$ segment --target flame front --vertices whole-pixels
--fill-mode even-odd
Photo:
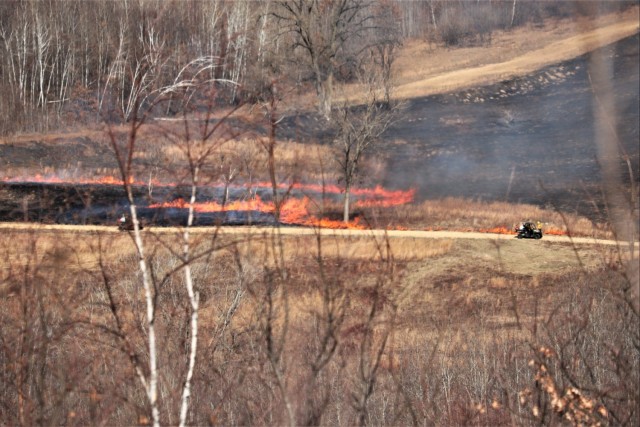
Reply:
[[[309,207],[312,201],[309,197],[305,196],[301,198],[287,197],[280,206],[279,213],[279,221],[285,224],[337,229],[367,229],[365,225],[360,223],[359,218],[349,223],[325,218],[319,218],[311,214]],[[351,193],[356,197],[355,206],[362,208],[399,206],[414,201],[415,189],[391,191],[378,186],[372,189],[360,188],[353,189]],[[257,194],[253,199],[232,201],[225,204],[221,204],[215,201],[197,202],[192,205],[195,212],[203,212],[256,211],[275,215],[276,208],[273,202],[265,202]],[[296,189],[305,192],[311,192],[327,194],[337,194],[344,192],[337,186],[333,185],[295,184],[290,185],[280,184],[277,189],[282,190]],[[175,208],[186,209],[190,207],[189,203],[180,198],[170,202],[151,204],[149,208]],[[253,187],[260,188],[270,187],[269,183],[257,183]]]
[[[280,206],[279,218],[282,223],[326,228],[357,229],[366,229],[364,225],[359,222],[358,218],[347,224],[341,221],[324,218],[318,218],[311,213],[309,208],[312,201],[309,195],[325,194],[335,196],[344,194],[344,188],[333,184],[279,183],[276,187],[276,192],[289,192],[293,190],[303,197],[294,197],[290,193]],[[354,188],[349,192],[354,199],[353,205],[360,208],[383,207],[391,207],[410,203],[414,200],[415,190],[389,190],[377,186],[373,188]],[[252,199],[231,201],[223,205],[214,201],[196,202],[193,207],[196,212],[254,211],[275,214],[276,209],[272,202],[265,202],[257,195]],[[5,177],[0,181],[11,183],[19,183],[23,182],[51,184],[82,185],[123,185],[122,179],[111,176],[92,178],[79,178],[67,179],[52,175],[45,176],[38,174],[33,176],[15,178]],[[135,186],[175,187],[189,184],[181,183],[163,182],[153,179],[147,182],[136,180],[130,176],[128,183]],[[231,189],[258,190],[256,189],[268,190],[274,188],[270,182],[258,182],[247,185],[232,184],[227,187]],[[152,204],[148,208],[176,208],[185,209],[190,206],[183,198],[167,202]],[[205,187],[224,188],[224,184],[210,184]]]
[[[292,189],[305,195],[301,198],[287,197],[280,207],[280,222],[286,224],[341,229],[366,229],[365,225],[360,223],[358,217],[351,223],[314,216],[310,211],[309,207],[312,202],[308,195],[309,193],[335,195],[344,194],[344,188],[334,184],[281,183],[276,186],[278,192],[288,192]],[[354,188],[349,192],[355,199],[353,205],[362,208],[399,206],[413,202],[416,189],[404,190],[389,190],[377,186],[373,188]],[[252,211],[275,214],[275,205],[271,202],[264,202],[257,194],[254,198],[246,200],[236,200],[223,204],[213,201],[195,203],[193,207],[196,212]],[[8,183],[19,183],[23,182],[53,184],[80,185],[108,185],[119,186],[123,185],[122,179],[111,176],[66,179],[53,175],[45,176],[38,174],[34,176],[22,177],[3,177],[0,181]],[[180,184],[155,180],[143,181],[135,180],[132,175],[128,180],[129,185],[140,186],[176,187]],[[188,209],[189,203],[182,199],[177,199],[173,201],[153,204],[149,208],[171,208]],[[227,188],[238,189],[273,189],[272,184],[268,182],[258,182],[247,185],[232,184]],[[499,227],[476,230],[471,228],[457,231],[476,231],[499,234],[512,234],[514,229]],[[549,227],[544,229],[544,233],[550,235],[568,235],[567,231]],[[429,227],[426,231],[437,231],[447,229],[442,227]],[[398,230],[408,230],[407,227],[397,226],[392,228]],[[210,184],[209,187],[223,187],[223,184]]]
[[[502,234],[513,234],[514,232],[513,230],[502,226],[501,227],[497,227],[486,229],[480,229],[479,231],[483,233]]]
[[[280,206],[280,222],[285,224],[309,226],[323,228],[346,229],[366,229],[357,219],[350,223],[322,218],[318,218],[309,213],[309,205],[311,201],[307,196],[301,199],[291,198],[286,199]],[[203,202],[197,202],[192,205],[195,212],[218,212],[241,211],[253,211],[267,213],[275,215],[276,209],[273,202],[265,202],[257,195],[254,199],[234,201],[225,204],[221,204],[215,201]],[[149,205],[149,208],[172,208],[187,209],[191,205],[183,199],[177,199],[173,201]]]
[[[356,207],[386,207],[397,206],[410,203],[414,200],[415,189],[403,190],[387,190],[380,186],[372,188],[352,188],[349,194],[358,198],[355,202]],[[19,177],[5,177],[0,180],[7,183],[21,183],[25,182],[51,184],[84,185],[123,185],[123,179],[112,176],[107,176],[91,178],[82,178],[67,179],[52,175],[44,176],[39,173],[33,176]],[[275,189],[279,191],[296,190],[303,193],[328,194],[333,195],[344,194],[344,189],[334,184],[284,183],[278,183]],[[132,175],[128,180],[129,185],[140,186],[151,185],[161,187],[176,187],[180,185],[190,185],[188,183],[163,182],[156,179],[145,181],[136,180]],[[245,185],[236,184],[228,185],[229,189],[272,189],[272,184],[268,182],[257,182]],[[220,182],[204,186],[222,188],[226,186]]]

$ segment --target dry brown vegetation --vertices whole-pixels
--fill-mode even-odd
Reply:
[[[538,206],[522,204],[501,202],[486,202],[454,198],[446,198],[441,200],[426,201],[415,206],[403,206],[396,208],[394,221],[414,229],[440,229],[481,230],[485,231],[503,228],[510,231],[520,222],[527,219],[542,221],[547,232],[560,232],[578,236],[592,236],[597,238],[610,239],[612,234],[607,224],[596,224],[585,218],[572,214],[567,214],[551,209],[544,209]]]
[[[139,144],[135,156],[136,166],[134,173],[135,179],[145,182],[151,179],[166,183],[180,182],[186,166],[181,149],[167,136],[167,132],[172,129],[165,126],[157,127],[153,124],[142,126]],[[253,183],[266,181],[267,153],[259,137],[238,135],[231,137],[217,148],[214,154],[220,161],[216,168],[207,171],[207,179],[218,183],[228,177],[233,182],[238,182],[249,188]],[[334,162],[327,160],[333,156],[331,146],[291,141],[279,141],[275,149],[277,174],[285,182],[299,182],[303,179],[308,182],[335,182],[338,174]],[[29,179],[37,175],[45,177],[57,177],[71,181],[82,179],[98,179],[106,177],[119,177],[120,173],[111,155],[104,159],[99,166],[83,164],[82,160],[69,156],[69,163],[58,167],[48,166],[41,167],[9,165],[3,169],[2,177]],[[47,140],[47,149],[68,150],[65,146],[69,140],[68,135],[58,135]],[[104,147],[109,144],[104,134],[92,136],[92,144]],[[115,131],[122,136],[127,133]]]
[[[637,312],[629,302],[624,277],[614,249],[606,253],[594,246],[575,247],[551,242],[390,239],[357,237],[279,236],[272,233],[215,237],[214,232],[198,234],[193,251],[202,255],[192,266],[200,294],[200,343],[189,424],[287,424],[289,406],[297,423],[326,424],[520,424],[553,423],[579,416],[615,424],[636,424],[638,395],[635,385],[638,374]],[[130,357],[145,359],[143,322],[139,308],[144,298],[136,275],[134,248],[128,233],[3,231],[2,239],[2,329],[0,357],[4,385],[1,400],[6,421],[12,424],[147,424],[147,404],[136,383]],[[177,240],[167,233],[144,232],[149,261],[156,280],[161,402],[161,422],[172,425],[184,366],[186,314],[181,274],[164,275],[179,266]]]

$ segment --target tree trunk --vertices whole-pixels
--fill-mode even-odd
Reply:
[[[349,223],[350,203],[350,185],[345,186],[344,203],[343,220],[346,225],[347,224]]]
[[[323,76],[318,76],[318,83],[319,109],[321,114],[328,120],[330,120],[330,117],[332,105],[332,97],[333,75],[330,71],[324,79]]]
[[[430,2],[429,0],[429,5],[431,18],[434,29],[435,30],[437,31],[437,24],[435,16],[433,4],[433,0],[431,0]]]

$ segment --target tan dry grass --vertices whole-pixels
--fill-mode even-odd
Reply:
[[[424,239],[414,238],[400,239],[394,238],[386,240],[381,236],[373,238],[350,236],[322,236],[321,254],[323,259],[329,259],[333,258],[351,260],[379,260],[387,257],[387,244],[394,261],[414,261],[423,260],[447,254],[451,249],[454,243],[449,239]],[[289,262],[299,259],[313,259],[318,257],[318,244],[315,236],[283,236],[282,259]],[[272,263],[274,252],[271,243],[270,238],[258,237],[235,245],[242,256],[264,259]]]
[[[0,264],[5,270],[16,265],[25,266],[29,264],[33,268],[38,267],[63,268],[69,271],[77,271],[83,269],[94,269],[98,264],[101,250],[106,260],[114,255],[123,256],[135,252],[128,235],[111,233],[106,234],[81,231],[70,232],[55,230],[46,231],[38,229],[26,229],[24,230],[3,230],[0,240],[0,246],[4,248],[1,252]]]
[[[0,259],[0,281],[5,282],[26,268],[38,268],[42,274],[52,277],[70,277],[82,271],[90,271],[99,277],[99,261],[101,256],[106,265],[116,266],[120,269],[135,268],[135,264],[120,265],[121,260],[133,261],[136,251],[129,235],[125,233],[69,231],[36,228],[19,230],[3,230],[0,243],[3,248]],[[231,268],[237,254],[244,264],[245,272],[252,271],[260,278],[265,265],[274,268],[281,247],[283,259],[287,267],[303,275],[295,281],[300,288],[295,289],[295,298],[289,297],[289,318],[294,323],[301,324],[314,312],[322,309],[322,294],[304,278],[307,273],[312,280],[314,272],[306,272],[305,268],[318,268],[315,260],[316,236],[282,236],[282,246],[273,241],[273,234],[250,236],[220,236],[218,243],[225,246],[213,259],[215,269]],[[387,242],[382,238],[322,236],[322,251],[323,263],[336,258],[348,263],[377,262],[380,258],[379,251],[386,251]],[[394,259],[398,261],[422,261],[449,253],[453,245],[452,240],[390,239],[388,243]],[[159,259],[167,256],[171,251],[180,252],[181,246],[179,233],[156,235],[145,232],[146,252]],[[234,321],[237,325],[248,326],[255,322],[260,302],[249,298],[240,308]],[[216,324],[224,314],[213,301],[202,305],[201,318],[205,323]],[[194,253],[210,248],[211,234],[196,234],[193,239]],[[350,293],[369,280],[366,276],[357,276],[344,279],[355,286]],[[12,291],[2,286],[0,293],[9,295]]]
[[[565,61],[637,33],[639,28],[639,10],[637,6],[619,14],[610,14],[596,18],[548,20],[542,25],[530,25],[508,31],[493,32],[490,45],[456,48],[429,45],[426,41],[409,40],[399,54],[394,66],[396,88],[395,97],[401,99],[413,98],[449,92],[471,87],[496,83],[502,80],[525,75],[550,65]],[[344,89],[345,99],[357,100],[360,90],[357,85],[349,85]]]
[[[323,177],[328,180],[335,178],[335,166],[331,160],[333,156],[330,146],[315,144],[307,142],[303,143],[291,141],[277,141],[274,154],[277,172],[280,176],[295,179],[303,176],[305,181],[315,181]],[[268,162],[268,154],[262,143],[254,138],[228,141],[220,148],[220,154],[230,158],[235,158],[239,165],[251,164],[257,173],[263,175],[267,174],[265,169]]]
[[[6,268],[15,263],[25,265],[30,262],[36,265],[51,263],[54,259],[56,264],[72,270],[97,268],[101,252],[106,263],[117,257],[124,257],[136,254],[131,237],[126,233],[108,232],[103,228],[98,231],[85,230],[78,226],[75,231],[64,231],[40,227],[10,230],[3,229],[0,244],[3,248],[0,260],[0,265]],[[268,234],[245,236],[235,234],[219,238],[218,244],[226,248],[220,251],[224,254],[233,254],[236,250],[243,259],[253,260],[258,263],[273,263],[276,256],[280,257],[280,247],[282,250],[282,259],[287,262],[314,259],[317,255],[317,241],[314,235],[296,236],[282,235],[282,246],[273,243],[273,236]],[[335,258],[358,261],[380,259],[380,253],[386,254],[387,243],[383,237],[334,236],[322,236],[322,259]],[[418,261],[447,254],[452,248],[453,242],[449,239],[422,239],[412,238],[404,239],[392,238],[388,242],[393,258],[398,261]],[[181,249],[180,235],[177,231],[173,233],[154,234],[143,231],[147,247],[147,253],[158,256],[165,255],[172,251],[179,253]],[[192,236],[194,253],[210,249],[212,233],[203,233]]]
[[[303,177],[305,181],[332,180],[336,177],[335,163],[331,160],[333,156],[330,146],[316,144],[308,142],[302,143],[291,141],[277,141],[274,153],[276,172],[281,179],[292,180],[297,180]],[[254,179],[265,180],[267,176],[268,154],[263,140],[251,138],[237,138],[221,141],[212,140],[210,144],[203,145],[203,149],[215,148],[208,159],[209,169],[227,169],[236,170],[235,175],[242,173],[242,180]],[[177,145],[172,143],[166,136],[156,135],[152,143],[141,144],[140,149],[135,158],[141,160],[157,161],[165,159],[176,167],[186,169],[186,159],[184,151]]]
[[[511,230],[519,223],[526,220],[541,221],[545,230],[549,232],[557,231],[570,233],[577,236],[592,236],[597,238],[608,239],[612,238],[612,234],[604,224],[595,224],[586,218],[571,214],[562,214],[556,211],[526,204],[516,204],[504,202],[488,202],[476,201],[460,198],[445,198],[440,200],[430,200],[416,206],[404,206],[396,208],[396,213],[401,223],[409,224],[413,228],[434,228],[453,229],[486,230],[501,227]]]

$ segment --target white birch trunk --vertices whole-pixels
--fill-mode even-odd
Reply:
[[[51,40],[49,32],[45,27],[37,13],[35,19],[36,27],[35,31],[36,49],[36,59],[38,74],[38,91],[37,106],[44,107],[46,102],[45,89],[44,87],[45,83],[45,76],[46,60]]]
[[[184,243],[183,252],[185,266],[184,268],[185,282],[191,308],[191,317],[190,321],[191,335],[188,370],[182,392],[179,425],[181,427],[185,426],[189,405],[189,401],[191,394],[191,382],[195,365],[197,352],[198,332],[198,319],[199,297],[198,292],[194,290],[191,268],[190,257],[190,228],[193,224],[194,212],[194,207],[198,182],[198,167],[196,166],[194,171],[189,208],[187,225],[184,230],[183,239]]]
[[[157,398],[158,369],[157,364],[157,354],[155,330],[155,316],[154,318],[155,307],[153,291],[145,256],[144,244],[142,237],[136,208],[131,190],[130,184],[126,183],[130,207],[130,212],[134,228],[133,232],[136,248],[138,255],[139,267],[142,274],[143,286],[145,297],[148,334],[149,368],[149,377],[147,382],[142,382],[145,386],[148,401],[151,408],[153,427],[159,427],[159,412]]]

